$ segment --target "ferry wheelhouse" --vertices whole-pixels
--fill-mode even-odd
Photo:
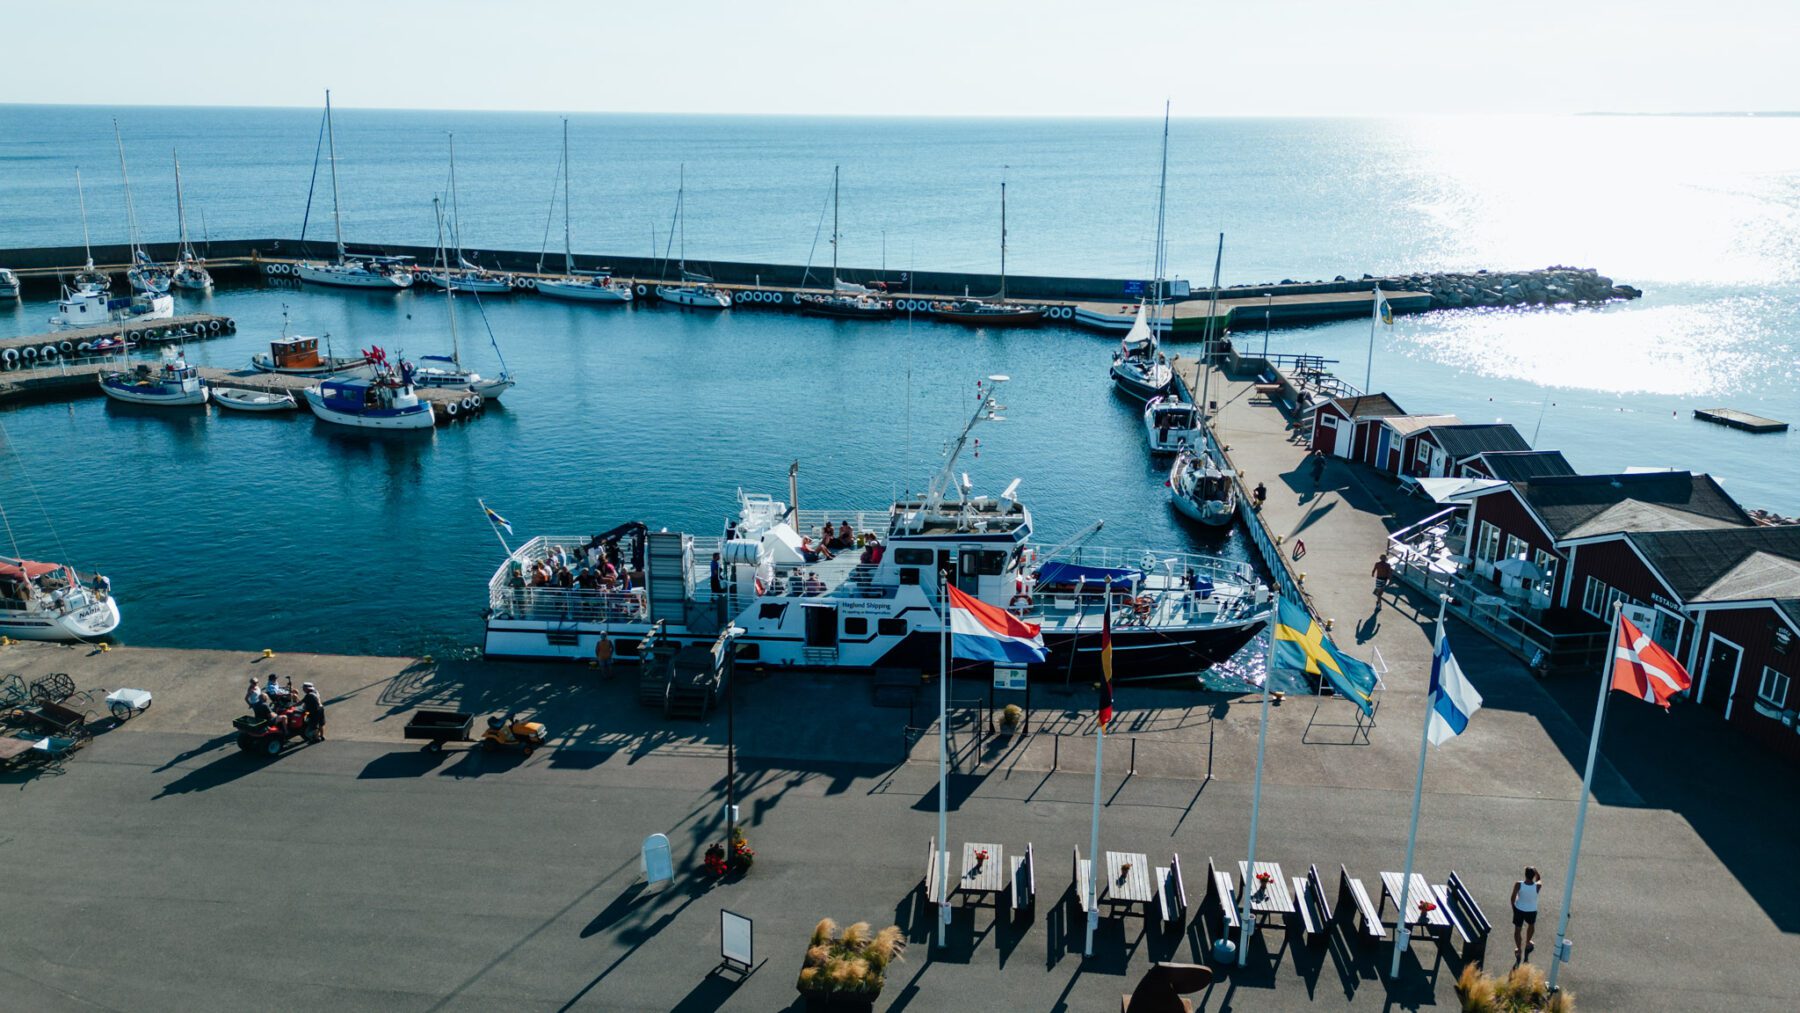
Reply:
[[[1089,678],[1098,673],[1103,612],[1112,607],[1113,645],[1122,670],[1137,676],[1185,676],[1231,656],[1268,621],[1272,598],[1249,564],[1179,552],[1102,550],[1081,540],[1045,551],[1034,546],[1031,511],[1017,498],[1017,479],[998,497],[972,496],[968,477],[955,481],[954,463],[975,425],[998,410],[991,394],[1005,378],[999,376],[923,496],[905,497],[883,509],[800,510],[766,495],[740,493],[737,517],[716,537],[628,524],[596,536],[538,536],[511,552],[489,581],[484,651],[488,656],[581,661],[590,658],[602,633],[613,641],[620,661],[635,658],[641,638],[651,635],[676,644],[710,644],[728,624],[742,629],[736,641],[740,659],[771,666],[863,670],[879,666],[930,667],[938,658],[946,580],[964,592],[1040,624],[1049,659],[1030,668],[1033,678]],[[849,544],[822,555],[818,543],[828,524],[833,532],[850,531]],[[617,572],[617,579],[597,585],[594,571]]]

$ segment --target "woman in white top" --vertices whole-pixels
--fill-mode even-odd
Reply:
[[[1522,960],[1529,959],[1534,947],[1533,940],[1541,887],[1541,876],[1536,868],[1528,866],[1524,871],[1523,879],[1515,883],[1511,897],[1515,943],[1515,966]]]

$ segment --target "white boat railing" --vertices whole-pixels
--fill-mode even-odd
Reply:
[[[1178,551],[1134,550],[1086,545],[1082,545],[1036,557],[1034,567],[1053,561],[1093,567],[1136,569],[1146,573],[1182,578],[1188,570],[1211,581],[1219,592],[1252,587],[1261,584],[1251,562]]]

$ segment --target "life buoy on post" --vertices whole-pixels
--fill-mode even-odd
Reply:
[[[1021,592],[1014,595],[1009,602],[1008,609],[1017,616],[1023,617],[1029,612],[1033,604],[1033,597],[1029,594]]]

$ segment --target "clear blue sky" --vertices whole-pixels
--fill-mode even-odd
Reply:
[[[0,63],[0,101],[19,103],[311,106],[328,86],[343,106],[571,111],[889,115],[1148,115],[1168,96],[1180,115],[1343,115],[1396,113],[1776,110],[1800,108],[1794,44],[1800,37],[1800,0],[1368,0],[1187,0],[961,0],[836,0],[676,0],[662,3],[355,0],[143,3],[88,0],[71,6],[34,0],[0,0],[6,55]]]

